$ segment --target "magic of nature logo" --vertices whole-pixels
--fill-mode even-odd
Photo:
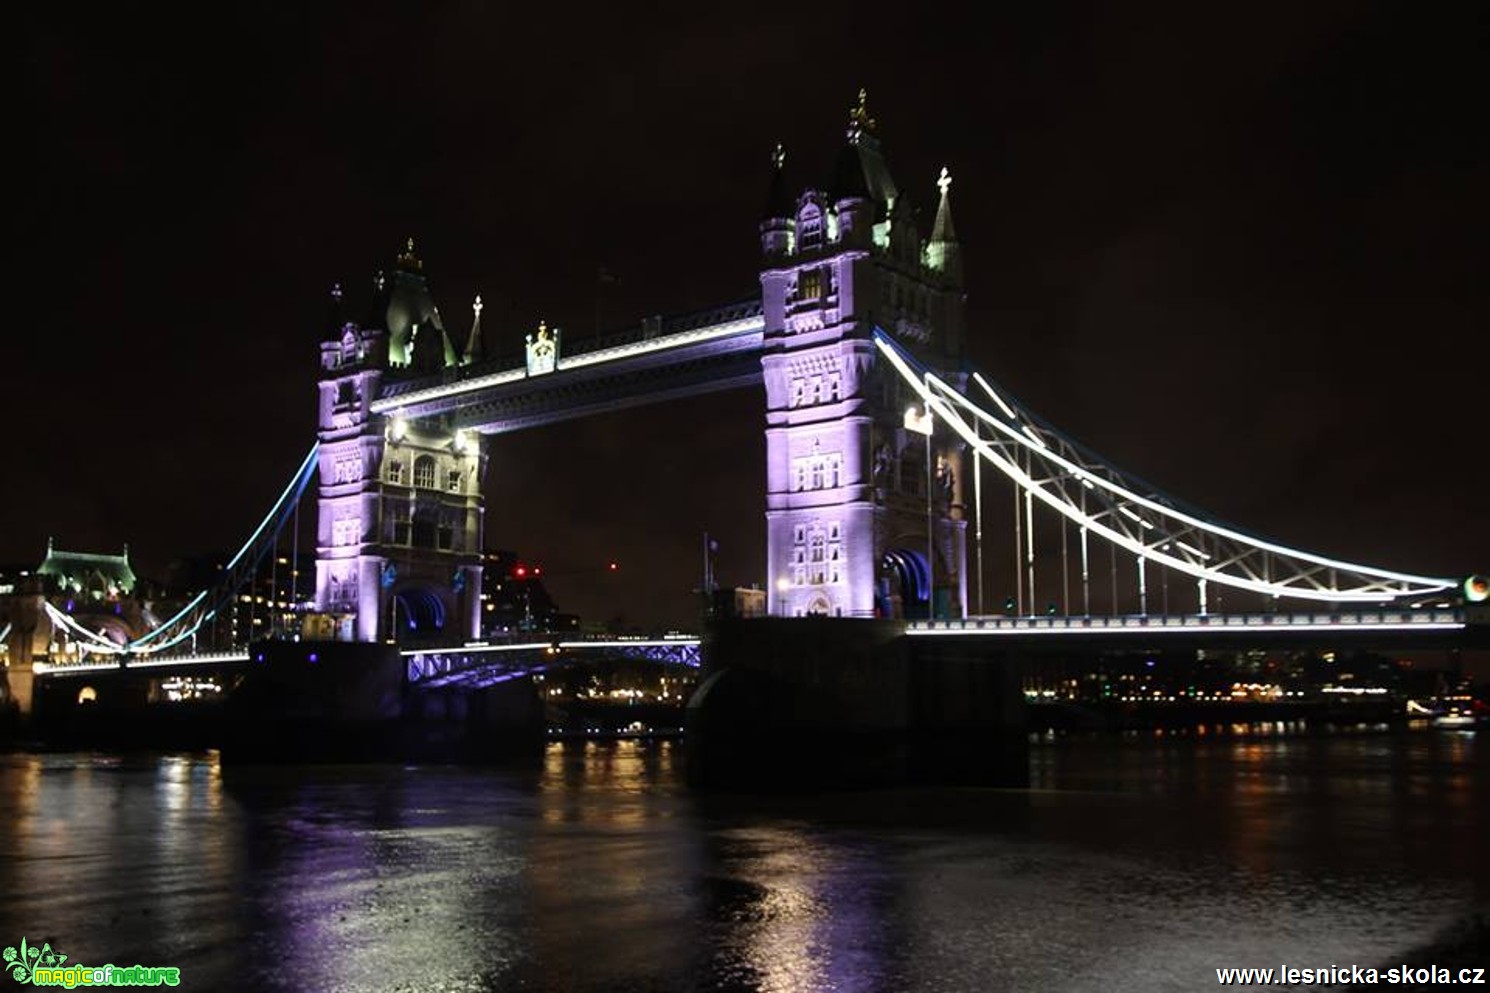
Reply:
[[[137,965],[124,967],[108,964],[100,966],[66,965],[68,956],[52,948],[49,942],[37,946],[29,944],[23,936],[18,946],[7,946],[3,952],[3,969],[17,982],[24,985],[61,987],[68,989],[93,986],[177,986],[180,982],[180,969],[175,967],[145,966]]]

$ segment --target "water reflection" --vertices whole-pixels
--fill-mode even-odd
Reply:
[[[681,747],[674,743],[555,744],[532,767],[509,769],[376,767],[222,772],[212,754],[125,759],[83,755],[0,755],[0,935],[42,937],[77,961],[179,964],[193,988],[289,990],[916,990],[1012,987],[1024,990],[1195,989],[1213,982],[1215,966],[1304,961],[1381,961],[1427,942],[1446,925],[1490,904],[1490,780],[1484,736],[1365,733],[1331,736],[1214,728],[1201,732],[1036,742],[1030,791],[914,791],[783,798],[690,795],[681,785]]]

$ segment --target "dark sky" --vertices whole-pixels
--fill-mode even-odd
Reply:
[[[541,316],[576,339],[594,333],[597,265],[622,277],[602,300],[605,326],[739,299],[757,288],[759,218],[772,146],[783,141],[796,183],[824,183],[856,89],[865,86],[897,184],[931,217],[938,168],[949,165],[966,269],[973,361],[1034,409],[1117,464],[1238,525],[1331,555],[1431,575],[1490,569],[1484,417],[1489,346],[1485,35],[1472,5],[1317,3],[1270,6],[1009,4],[931,15],[914,6],[803,4],[778,15],[704,3],[661,13],[473,3],[197,6],[192,14],[54,5],[24,13],[7,33],[19,78],[8,132],[12,309],[0,379],[9,423],[0,512],[0,562],[38,562],[50,534],[65,548],[104,550],[128,541],[143,572],[159,574],[176,553],[237,546],[271,502],[313,438],[316,353],[330,284],[341,280],[360,315],[374,274],[413,235],[452,333],[465,334],[473,292],[484,294],[489,347],[512,349]],[[493,440],[487,541],[544,562],[560,605],[590,616],[686,624],[704,529],[719,535],[723,581],[764,581],[762,396],[742,391]],[[619,557],[624,581],[585,571]],[[989,589],[1010,585],[1002,565]]]

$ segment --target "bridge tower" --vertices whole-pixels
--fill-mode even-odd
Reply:
[[[783,152],[778,146],[768,205],[760,228],[764,261],[760,277],[765,324],[762,363],[766,395],[768,577],[770,613],[777,616],[961,616],[966,613],[966,553],[961,448],[950,432],[918,433],[927,423],[919,404],[881,364],[872,336],[876,326],[893,335],[929,367],[960,387],[964,336],[962,276],[945,169],[938,184],[940,201],[930,238],[923,241],[911,211],[892,179],[861,90],[828,189],[808,188],[793,197],[787,184]]]
[[[449,417],[408,418],[371,412],[385,378],[438,372],[458,362],[410,239],[391,279],[381,272],[375,280],[375,304],[366,328],[342,320],[340,288],[334,290],[331,336],[321,344],[318,427],[320,440],[316,594],[317,613],[333,620],[332,638],[361,641],[407,640],[457,642],[478,636],[486,454],[483,436],[455,429]]]

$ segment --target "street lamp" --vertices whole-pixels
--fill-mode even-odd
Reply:
[[[925,439],[926,463],[926,513],[927,529],[928,619],[934,617],[934,529],[932,495],[933,481],[932,477],[931,444],[933,428],[933,420],[928,402],[922,414],[917,415],[917,408],[913,405],[906,409],[904,424],[906,429],[923,435]]]
[[[782,576],[777,580],[776,587],[780,604],[780,616],[788,616],[785,596],[791,587],[791,582],[786,576]]]

